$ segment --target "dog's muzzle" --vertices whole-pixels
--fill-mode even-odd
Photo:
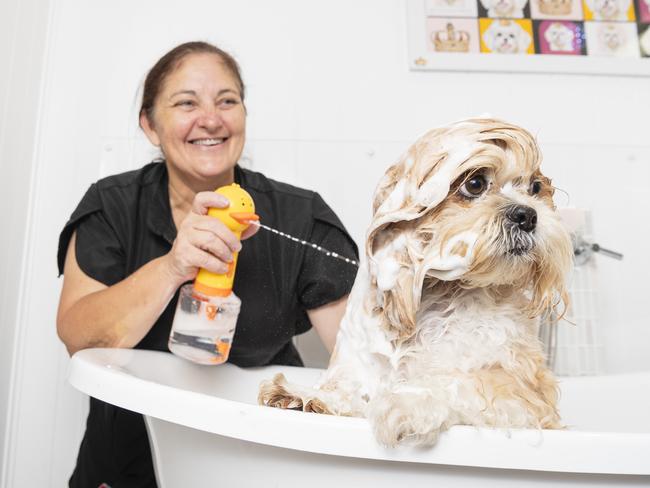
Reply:
[[[537,212],[531,207],[523,205],[513,205],[506,210],[505,214],[508,219],[515,224],[523,231],[527,232],[531,232],[535,229],[537,222]]]
[[[512,255],[520,256],[529,252],[534,246],[533,232],[537,224],[537,212],[531,207],[523,205],[511,205],[504,212],[505,218],[504,227],[507,252]]]

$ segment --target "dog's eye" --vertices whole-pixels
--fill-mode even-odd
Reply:
[[[529,193],[532,195],[536,195],[539,194],[542,188],[542,182],[539,180],[537,180],[532,182],[529,189]]]
[[[474,175],[467,180],[460,188],[460,192],[466,197],[471,198],[475,198],[479,196],[486,191],[488,187],[488,183],[484,175]]]

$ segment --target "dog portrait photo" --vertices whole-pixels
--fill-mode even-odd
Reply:
[[[557,22],[552,22],[544,32],[544,38],[548,44],[550,51],[563,52],[570,52],[574,50],[574,44],[575,36],[574,31],[564,24]]]
[[[584,15],[583,10],[582,0],[531,0],[530,6],[531,12],[531,16],[535,19],[570,20],[582,20]]]
[[[504,54],[532,54],[534,51],[533,47],[532,28],[531,20],[500,20],[480,19],[481,41],[481,52]]]
[[[614,57],[640,57],[640,51],[636,24],[632,23],[614,22],[585,22],[585,30],[587,42],[587,50],[590,55]]]
[[[584,0],[585,12],[585,19],[590,20],[617,21],[635,20],[634,11],[632,4],[632,0]]]
[[[581,22],[541,20],[543,21],[534,21],[538,53],[543,54],[576,55],[584,54],[585,49],[584,40],[584,30]]]
[[[376,188],[372,202],[373,216],[366,233],[365,255],[353,287],[329,365],[317,385],[299,385],[280,374],[261,383],[258,400],[266,406],[327,414],[368,418],[378,442],[386,447],[401,444],[430,445],[435,443],[441,431],[458,424],[499,428],[561,429],[556,379],[548,369],[537,333],[540,317],[554,310],[560,317],[567,306],[566,279],[572,265],[572,243],[553,202],[554,187],[550,178],[541,171],[541,153],[532,134],[515,125],[488,117],[461,121],[429,131],[416,141],[385,173]]]

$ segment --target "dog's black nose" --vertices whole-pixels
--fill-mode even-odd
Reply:
[[[530,232],[535,229],[537,221],[537,214],[535,210],[529,206],[519,205],[515,205],[506,210],[506,217],[517,225],[522,231]]]

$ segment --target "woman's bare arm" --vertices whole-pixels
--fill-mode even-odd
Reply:
[[[169,302],[180,284],[173,277],[166,262],[166,256],[152,260],[122,281],[109,287],[89,277],[80,269],[75,256],[76,233],[70,241],[65,262],[64,279],[57,317],[57,332],[70,354],[82,349],[92,347],[133,347],[145,336]]]
[[[182,222],[170,253],[149,262],[115,285],[107,286],[85,274],[78,265],[75,252],[76,232],[68,245],[64,271],[64,279],[57,317],[57,333],[71,354],[82,349],[92,347],[133,347],[146,335],[165,308],[181,284],[194,278],[198,269],[202,267],[216,273],[225,273],[232,258],[232,252],[241,249],[240,241],[219,220],[206,215],[209,207],[225,208],[229,205],[228,200],[212,192],[197,193],[191,210]],[[254,230],[245,236],[253,235]]]
[[[318,335],[330,354],[332,353],[336,342],[336,337],[347,305],[348,295],[336,301],[327,304],[318,308],[307,311],[308,316]]]

